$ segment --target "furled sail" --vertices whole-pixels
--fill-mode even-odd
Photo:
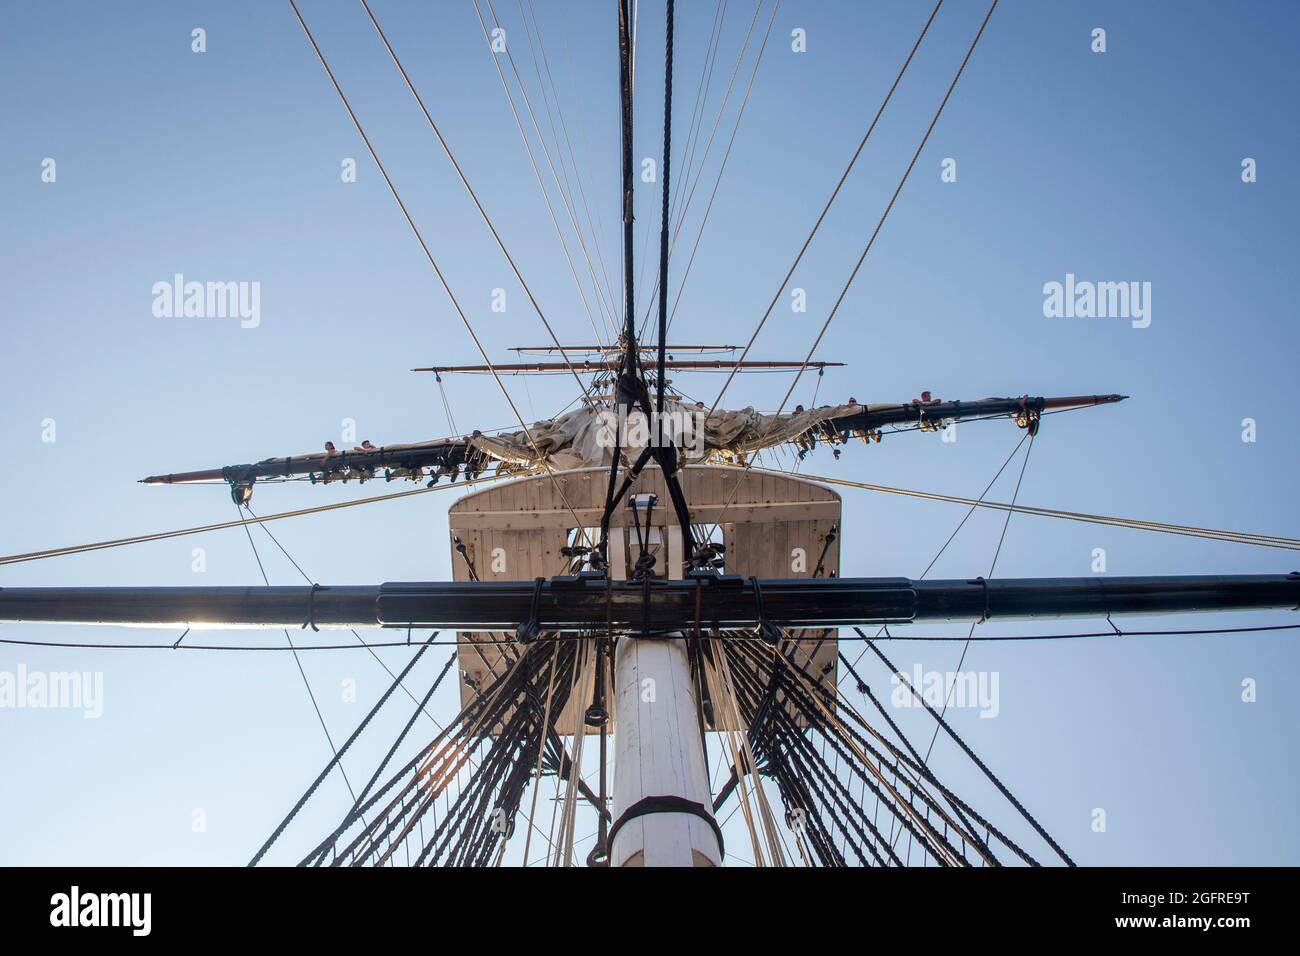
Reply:
[[[246,501],[256,480],[302,477],[317,482],[408,479],[435,482],[442,477],[475,477],[491,467],[501,474],[525,473],[547,467],[555,472],[607,463],[615,451],[631,459],[651,441],[672,442],[683,465],[714,460],[736,462],[764,449],[786,444],[797,445],[801,457],[821,442],[837,446],[855,438],[865,442],[876,441],[890,431],[934,431],[958,421],[1005,417],[1034,432],[1043,413],[1122,401],[1123,395],[997,398],[968,401],[939,401],[924,393],[920,399],[904,403],[827,405],[768,415],[749,407],[738,410],[707,409],[704,405],[667,399],[663,416],[646,417],[639,411],[587,405],[521,430],[412,443],[376,446],[367,441],[350,450],[339,450],[327,441],[324,451],[198,471],[157,475],[142,479],[147,484],[165,484],[220,480],[229,483],[236,501]]]

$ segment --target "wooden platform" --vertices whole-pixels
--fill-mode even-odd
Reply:
[[[824,559],[824,575],[839,574],[841,497],[830,489],[796,476],[763,474],[716,466],[691,466],[681,474],[681,485],[691,508],[692,525],[711,527],[722,519],[716,539],[725,544],[726,572],[765,578],[812,577],[829,533],[834,526],[838,532]],[[454,580],[470,580],[469,567],[453,546],[458,537],[481,580],[528,580],[568,573],[570,560],[560,553],[566,545],[578,545],[596,540],[608,483],[608,469],[599,467],[546,475],[534,476],[499,484],[463,497],[448,511]],[[650,551],[657,556],[656,573],[679,577],[684,555],[680,533],[660,471],[649,466],[629,494],[653,493],[659,497],[652,516]],[[460,682],[463,705],[504,668],[502,645],[481,643],[512,638],[512,634],[496,632],[461,632],[458,664],[465,679]],[[640,548],[625,499],[612,517],[609,548],[612,577],[629,578]],[[798,631],[798,636],[827,639],[801,642],[795,658],[803,665],[816,649],[808,671],[833,688],[836,677],[837,642],[832,631]],[[560,734],[573,734],[575,706],[580,713],[590,701],[574,701],[556,722]]]

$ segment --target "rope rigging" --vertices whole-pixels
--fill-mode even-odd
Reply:
[[[681,152],[682,167],[689,171],[693,162],[694,145],[700,123],[703,118],[702,106],[706,100],[712,79],[712,70],[721,36],[720,29],[722,19],[725,15],[727,0],[716,0],[712,26],[706,45],[691,115],[687,125],[686,141]],[[678,202],[682,181],[680,177],[674,187],[670,211],[673,219],[677,219]],[[645,255],[641,259],[637,288],[645,288],[645,271],[649,256]],[[641,250],[647,250],[650,239],[651,222],[648,218],[640,244]],[[648,307],[640,329],[643,335],[649,314]]]
[[[862,252],[856,262],[812,344],[800,368],[793,379],[778,408],[777,417],[784,410],[802,375],[811,361],[815,352],[873,246],[923,150],[935,128],[982,35],[997,5],[998,0],[993,0],[984,18],[954,76],[936,110],[928,127],[883,211]],[[863,145],[894,91],[915,51],[938,10],[941,0],[937,4],[919,38],[885,99],[872,124],[863,140]],[[760,323],[760,327],[770,313],[794,270],[792,266]],[[727,503],[723,510],[723,516],[740,487],[743,472],[737,479]],[[715,410],[733,377],[731,376],[724,384],[710,411]],[[820,219],[796,259],[797,264],[821,221]],[[752,459],[745,462],[744,469],[746,472],[753,464]],[[845,176],[856,160],[857,153],[846,170]],[[721,515],[715,525],[721,526]],[[843,177],[841,183],[836,185],[836,193],[843,182]],[[749,345],[741,357],[748,353]],[[830,206],[829,201],[822,215]],[[831,202],[835,198],[833,192]]]
[[[1036,436],[1031,432],[1026,435],[1028,441],[1011,499],[1011,508],[1006,513],[989,568],[988,577],[993,576],[1004,545],[1009,525],[1021,488]],[[920,764],[927,768],[941,727],[945,727],[943,719],[949,706],[955,688],[949,686],[941,708],[936,716],[936,725]],[[1074,865],[1072,861],[1023,808],[1017,800],[994,779],[1003,793],[1068,865]],[[981,620],[971,624],[955,670],[960,673],[977,626],[985,622]],[[971,755],[983,769],[983,764]],[[909,839],[909,857],[911,844]]]
[[[694,239],[687,263],[677,288],[669,321],[669,329],[679,308],[686,283],[690,275],[706,227],[735,143],[754,85],[780,5],[780,0],[776,0],[750,74],[749,79],[730,133],[729,139],[712,186],[707,203]],[[688,209],[703,170],[703,164],[707,157],[707,149],[682,211],[683,221]],[[711,132],[709,146],[713,142]],[[744,55],[743,47],[740,56]]]
[[[1033,858],[974,808],[947,789],[921,761],[888,741],[850,706],[789,654],[755,637],[735,634],[721,642],[722,653],[728,656],[760,776],[774,780],[787,810],[787,827],[806,837],[812,853],[822,865],[845,865],[841,844],[862,865],[903,865],[863,800],[850,789],[849,781],[858,780],[897,824],[897,833],[907,831],[930,860],[951,866],[998,862],[989,840],[998,843],[1032,866]],[[816,747],[820,739],[837,757],[834,767]],[[724,802],[735,785],[724,786],[717,802]],[[974,825],[984,828],[989,836],[981,838]],[[952,806],[952,815],[942,808],[940,800]]]
[[[356,638],[358,646],[366,647],[372,657],[390,677],[396,681],[407,696],[414,700],[414,695],[396,676],[386,662],[369,646],[355,629],[349,628],[349,632]],[[316,582],[305,571],[263,522],[261,529],[306,582],[315,586]],[[441,724],[425,709],[424,714],[436,726],[441,729]],[[243,508],[251,517],[257,517],[246,503]],[[427,647],[438,635],[435,631],[425,643]],[[410,640],[410,634],[408,628],[408,645]],[[249,527],[245,526],[246,534]]]
[[[568,196],[564,190],[528,95],[508,46],[506,56],[539,143],[586,264],[597,307],[610,339],[616,338],[614,322],[618,312],[612,303],[612,288],[605,276],[605,286],[601,284],[576,215]],[[595,326],[582,284],[578,278],[566,240],[511,93],[508,81],[492,46],[492,39],[477,0],[473,0],[475,11],[489,55],[499,78],[536,181],[580,296],[598,341],[603,339]],[[497,30],[502,29],[490,4],[489,9]],[[596,250],[599,258],[601,249],[597,245]],[[604,272],[603,258],[600,265]]]
[[[592,216],[584,181],[570,135],[563,107],[550,65],[540,27],[532,0],[527,1],[527,14],[521,0],[519,6],[539,87],[542,93],[544,106],[567,188],[570,206],[573,204],[574,186],[576,182],[577,192],[602,272],[608,285],[603,252],[606,243],[600,219]],[[615,330],[611,327],[609,341],[616,341]],[[563,162],[566,150],[569,158],[568,166]],[[550,105],[553,97],[555,104],[554,117]],[[555,118],[559,120],[559,132],[555,131]],[[563,149],[559,141],[563,134]],[[570,169],[574,180],[570,183]],[[544,68],[545,82],[541,76]],[[552,93],[547,94],[548,84]],[[531,17],[531,31],[528,25]]]
[[[666,11],[664,114],[663,135],[659,276],[661,288],[665,287],[668,267],[669,247],[672,93],[674,33],[674,0],[667,0]],[[664,411],[666,347],[667,337],[667,300],[665,294],[659,296],[659,334],[657,368],[657,413],[661,418]]]
[[[691,175],[694,149],[698,143],[698,131],[689,156],[684,162],[684,174],[679,181],[682,191],[674,194],[671,206],[671,217],[674,222],[669,255],[675,250],[697,187],[703,175],[712,146],[734,88],[735,81],[748,49],[764,0],[757,0],[753,14],[746,29],[739,51],[698,165],[694,166],[694,176]],[[762,56],[761,48],[754,65],[746,92],[734,122],[730,142],[734,142]],[[670,327],[680,296],[680,288],[689,274],[708,215],[707,209],[697,233],[691,256],[688,260],[670,318]],[[648,324],[656,295],[662,290],[660,281],[657,276],[642,321],[643,330]],[[716,195],[730,153],[730,147],[716,174],[712,195]],[[777,0],[764,37],[764,49],[781,2]],[[711,81],[712,68],[710,64],[709,71]]]
[[[241,519],[42,550],[0,556],[1,566],[120,547],[328,512],[447,490],[452,485],[434,485],[427,487]],[[1281,536],[1217,529],[1053,509],[1017,504],[1014,510],[1022,514],[1169,534],[1291,551],[1300,551],[1300,539]],[[823,476],[804,475],[807,480],[833,485],[933,501],[964,505],[969,509],[982,508],[1009,510],[1010,504],[936,493]],[[470,487],[499,479],[496,475],[464,480],[461,487]],[[766,469],[750,469],[754,472],[780,474]]]
[[[615,406],[620,409],[639,409],[656,432],[661,430],[665,380],[663,370],[666,357],[666,300],[660,295],[660,337],[658,349],[657,412],[652,412],[649,392],[638,346],[635,317],[634,262],[634,198],[632,144],[633,140],[632,89],[628,0],[618,0],[619,29],[624,272],[625,280],[625,325],[621,342],[622,350],[615,382]],[[679,466],[676,445],[662,440],[662,434],[653,435],[626,475],[620,488],[615,489],[622,456],[620,427],[614,445],[595,558],[599,569],[608,567],[608,534],[613,511],[652,458],[661,470],[683,540],[688,562],[697,561],[689,510],[678,476]],[[660,261],[660,278],[667,281],[672,83],[673,19],[674,3],[670,0],[667,5],[665,55],[664,143]]]
[[[292,654],[299,673],[318,721],[334,756],[333,760],[320,779],[324,779],[330,769],[336,765],[350,794],[356,799],[355,792],[341,761],[341,752],[335,744],[301,660],[288,629],[284,629],[283,633],[288,647]],[[246,535],[261,577],[265,586],[269,587],[269,578],[249,529],[246,524],[243,529]]]
[[[916,52],[927,33],[944,0],[937,0],[921,32],[908,54],[863,136],[809,233],[742,352],[741,359],[746,358],[759,333],[774,309],[782,293],[789,282],[857,161],[860,155],[908,68]],[[715,410],[734,378],[734,374],[729,375],[711,406],[711,410]]]
[[[1007,510],[989,568],[987,577],[993,577],[1004,545],[1011,517],[1014,513],[1015,504],[1020,492],[1029,459],[1034,446],[1034,435],[1028,435],[1028,442],[1012,496],[1011,507]],[[960,672],[976,628],[982,621],[972,622],[955,671]],[[928,763],[938,732],[937,727],[927,748],[924,762]],[[951,700],[952,689],[950,687],[939,716],[944,716]]]
[[[231,520],[172,530],[17,554],[0,556],[0,566],[150,542],[267,522],[328,512],[435,492],[453,487],[449,485],[434,485],[428,487],[309,507],[244,519]],[[494,480],[496,475],[483,478],[465,480],[462,486],[471,486]]]
[[[1233,627],[1155,629],[1130,629],[1078,632],[994,635],[970,637],[972,643],[991,642],[1051,641],[1080,639],[1179,636],[1206,636],[1300,630],[1300,623]],[[291,650],[287,646],[265,645],[232,645],[156,643],[129,643],[58,641],[0,638],[0,644],[49,648],[112,650],[186,650],[203,651],[274,652]],[[969,639],[964,635],[900,634],[884,634],[882,628],[882,634],[868,638],[836,638],[840,643],[857,641],[930,642],[964,642]],[[300,652],[412,647],[408,640],[336,644],[295,644],[294,649]],[[497,646],[514,645],[514,640],[492,640],[479,638],[476,643]],[[434,641],[432,646],[458,647],[464,643],[458,640]],[[825,639],[790,637],[795,643],[816,643]],[[577,637],[558,636],[556,641],[581,640]]]
[[[925,579],[974,513],[979,503],[983,501],[1024,444],[1028,437],[1027,432],[1020,439],[982,490],[978,498],[971,502],[966,512],[926,566],[919,579]],[[854,666],[860,661],[866,650],[862,650],[853,661]],[[877,639],[885,630],[883,624],[876,632]]]
[[[939,728],[943,729],[988,778],[1067,865],[1074,866],[1074,862],[1001,782],[984,763],[956,733],[944,719],[942,713],[935,713],[919,692],[902,676],[899,683],[905,683],[914,697],[936,721],[936,735]],[[873,641],[864,638],[868,646],[894,674],[901,674],[875,645]],[[927,761],[921,761],[923,767]]]
[[[1246,532],[1242,532],[1064,510],[962,497],[862,482],[836,477],[804,475],[807,480],[833,485],[925,500],[964,505],[971,509],[978,508],[1015,512],[1019,514],[1118,527],[1133,530],[1169,534],[1291,551],[1300,550],[1300,539]],[[759,473],[773,473],[766,469],[752,469]]]
[[[387,172],[310,30],[297,7],[295,0],[288,1],[309,42],[383,179],[449,300],[485,364],[491,367],[492,363],[471,324]],[[492,373],[495,382],[519,423],[526,438],[540,458],[541,454],[529,428],[501,379],[493,368]],[[570,511],[577,517],[549,464],[543,459],[541,463],[557,493]]]
[[[544,326],[581,391],[584,386],[568,355],[507,248],[469,181],[437,124],[432,117],[366,0],[358,0],[373,25],[378,36],[444,152],[515,277],[523,289],[533,309]]]
[[[0,566],[234,527],[244,528],[264,585],[271,588],[250,526],[257,523],[311,588],[284,588],[275,598],[305,602],[307,623],[348,627],[356,644],[298,644],[284,627],[286,646],[183,644],[189,628],[173,644],[91,644],[0,639],[1,645],[119,649],[290,651],[333,755],[252,858],[257,866],[290,829],[335,769],[342,775],[351,800],[331,819],[332,830],[301,859],[300,866],[395,865],[501,866],[522,816],[525,821],[522,862],[529,865],[535,832],[546,843],[536,849],[545,863],[574,867],[581,847],[594,838],[588,866],[609,865],[615,835],[628,821],[659,812],[692,815],[709,824],[722,855],[757,866],[907,866],[915,848],[923,862],[950,867],[1001,866],[1016,861],[1038,867],[1038,841],[1000,822],[1004,809],[978,809],[947,786],[929,764],[939,732],[944,730],[1039,839],[1067,866],[1074,861],[945,719],[954,688],[951,683],[941,706],[933,708],[915,685],[902,681],[936,724],[923,754],[855,669],[869,649],[895,675],[898,673],[878,645],[883,640],[963,641],[958,673],[973,642],[1300,630],[1299,624],[1205,630],[1112,630],[1075,634],[975,635],[993,608],[995,618],[1008,586],[1025,582],[927,582],[928,590],[905,579],[825,579],[831,547],[840,531],[839,517],[824,535],[811,582],[709,573],[726,569],[724,552],[733,547],[712,542],[746,477],[783,473],[755,467],[762,449],[734,455],[739,473],[710,530],[694,523],[678,474],[683,468],[675,446],[653,439],[635,458],[615,439],[598,538],[594,543],[588,527],[600,504],[583,504],[584,518],[564,491],[387,172],[294,1],[289,4],[415,238],[574,524],[559,534],[559,561],[548,545],[543,570],[558,562],[561,575],[533,577],[536,568],[521,579],[531,588],[531,613],[513,631],[465,632],[455,641],[437,641],[438,631],[412,646],[411,630],[422,622],[448,620],[416,616],[436,603],[428,596],[464,581],[330,589],[315,583],[265,523],[433,491],[432,487],[258,517],[236,496],[239,520],[0,558]],[[668,265],[701,178],[764,0],[759,1],[692,182],[694,164],[727,1],[718,2],[685,147],[680,151],[679,183],[672,183],[675,0],[666,0],[658,273],[638,332],[635,282],[633,120],[635,103],[637,0],[618,0],[622,305],[616,303],[532,0],[518,0],[551,135],[548,143],[510,50],[503,51],[585,260],[597,311],[611,342],[604,341],[498,56],[492,59],[603,359],[612,364],[613,340],[620,354],[612,377],[614,408],[663,419],[668,383],[668,334],[708,221],[781,1],[776,0],[670,311]],[[704,784],[708,787],[708,733],[715,732],[721,767],[731,772],[709,805],[679,795],[646,796],[611,817],[607,759],[618,642],[683,637],[695,713],[687,712],[688,739],[699,726]],[[1030,507],[1018,503],[1045,399],[1020,399],[1017,422],[1026,432],[976,500],[826,477],[803,476],[815,482],[969,506],[954,530],[922,574],[924,579],[978,507],[1005,512],[987,576],[994,575],[1014,513],[1300,551],[1300,540]],[[810,622],[837,622],[818,606],[820,617],[770,619],[764,611],[803,587],[805,603],[825,602],[829,588],[853,583],[858,592],[843,591],[855,614],[889,587],[899,607],[839,620],[904,621],[929,619],[918,612],[919,597],[960,593],[964,619],[985,611],[964,637],[891,634],[886,624],[873,637],[854,627],[864,650],[851,662],[839,647],[819,656],[824,646],[841,639],[830,626],[815,632]],[[366,649],[392,678],[391,684],[340,747],[335,745],[299,654],[309,650]],[[611,572],[608,544],[614,510],[653,461],[661,472],[680,529],[684,564],[657,575],[652,547],[655,495],[635,495],[629,503],[639,551],[628,582]],[[378,36],[568,369],[591,404],[607,400],[586,387],[366,0],[359,0]],[[910,161],[773,417],[775,423],[786,407],[884,226],[986,28],[998,1],[993,0]],[[401,730],[358,791],[342,767],[398,688],[416,705]],[[944,0],[937,2],[740,358],[744,361],[862,153],[930,28]],[[479,568],[455,530],[452,548],[468,567],[467,606],[488,592],[500,607],[519,582]],[[465,703],[449,723],[440,725],[427,709],[462,653],[467,664],[456,682]],[[407,640],[368,642],[349,625],[369,626],[370,617],[342,616],[343,601],[369,599],[374,624],[405,627]],[[701,616],[704,579],[744,598],[743,617]],[[801,460],[820,435],[832,444],[847,434],[880,439],[860,423],[815,425],[793,438]],[[431,646],[457,647],[426,690],[418,694],[406,685]],[[1009,504],[987,501],[985,497],[1024,447],[1018,477]],[[752,860],[725,852],[722,826],[740,814]],[[654,398],[638,338],[646,335],[651,307],[657,307]],[[580,606],[573,596],[580,587],[605,602],[593,617],[587,603],[584,617],[547,617]],[[695,577],[694,630],[672,623],[689,599],[684,582],[659,579]],[[870,719],[839,691],[850,677],[884,722]],[[377,647],[410,647],[414,652],[397,674],[376,653]],[[545,777],[555,778],[549,827],[536,819]],[[912,404],[919,430],[934,431],[929,392]],[[502,618],[475,617],[476,606],[447,627],[503,626]],[[421,713],[435,723],[433,738],[410,740]],[[579,199],[596,246],[596,270],[576,211]],[[615,590],[642,620],[614,616]],[[1096,581],[1076,578],[1072,586],[1094,600]],[[595,812],[597,828],[586,837],[578,813]],[[434,372],[448,422],[453,417],[438,370]],[[588,735],[598,737],[597,768],[583,774],[592,763]],[[472,0],[485,40],[492,41],[478,0]],[[709,412],[724,396],[740,363],[733,366]],[[652,584],[673,599],[654,605]],[[734,797],[731,815],[719,822],[717,813]],[[248,619],[279,627],[285,618]],[[492,22],[501,27],[491,0],[485,0]],[[267,459],[282,464],[289,479],[289,459]],[[465,482],[493,481],[507,472]]]
[[[930,123],[856,263],[851,271],[806,356],[803,367],[797,372],[781,404],[784,408],[842,303],[872,248],[910,175],[920,157],[965,69],[997,5],[998,0],[993,0]]]
[[[571,760],[551,728],[555,716],[564,710],[572,692],[586,683],[592,668],[585,666],[587,643],[545,640],[527,646],[509,668],[466,705],[448,727],[381,784],[376,784],[396,749],[392,748],[360,796],[329,837],[302,861],[308,865],[386,865],[400,848],[410,846],[413,865],[487,865],[498,858],[511,834],[529,781],[547,770],[570,779],[573,795],[594,801],[598,799],[575,775],[581,760],[581,735]],[[529,834],[539,832],[555,852],[571,856],[574,841],[571,824],[555,840],[534,825],[530,813]],[[467,758],[475,752],[481,755],[477,768],[467,775],[463,772]],[[427,820],[432,826],[429,834],[416,830]],[[439,809],[438,798],[447,796],[447,807]],[[310,790],[299,802],[299,809],[311,795]],[[574,806],[565,809],[571,821]]]

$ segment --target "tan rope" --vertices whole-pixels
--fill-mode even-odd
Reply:
[[[565,209],[587,265],[597,305],[604,322],[612,325],[606,332],[614,336],[613,325],[617,324],[617,309],[606,299],[607,289],[601,286],[575,213],[563,188],[538,122],[510,51],[507,44],[506,57],[518,84],[522,98]],[[550,214],[562,244],[564,240],[547,191],[534,157],[497,54],[491,50],[491,40],[478,0],[472,0],[494,66],[499,76],[513,116]],[[500,24],[489,2],[489,11],[499,30]]]
[[[582,722],[582,702],[588,698],[595,679],[595,669],[591,660],[591,642],[583,642],[580,646],[580,665],[576,668],[579,679],[579,692],[569,700],[573,709],[574,731],[573,754],[570,760],[570,771],[566,784],[560,839],[564,862],[556,864],[569,868],[574,862],[573,853],[577,803],[581,778],[581,763],[586,737],[585,728]]]
[[[438,126],[432,117],[372,11],[366,0],[359,0],[389,55],[464,187],[539,318],[543,324],[581,391],[586,390],[578,374],[531,290],[505,245]]]
[[[803,373],[806,369],[830,324],[842,303],[873,246],[909,177],[940,118],[981,37],[990,18],[997,5],[998,0],[992,0],[987,13],[971,43],[933,117],[928,128],[919,143],[911,159],[859,257],[850,273],[808,352],[773,418],[771,429],[776,427],[779,418],[790,398]],[[742,482],[743,475],[737,479],[718,519],[715,523],[715,527],[720,527],[722,518],[729,508]],[[711,412],[716,409],[718,403],[734,375],[734,368],[732,375],[727,380],[710,410]],[[912,51],[895,81],[896,86],[916,50],[916,45]],[[784,287],[784,282],[767,310],[769,314]],[[890,91],[882,105],[881,111],[892,96],[894,87]],[[747,461],[744,466],[747,471],[751,465],[751,461]],[[929,26],[929,21],[921,34],[922,38]],[[939,10],[937,4],[930,18]],[[746,353],[742,353],[742,359],[748,351],[747,345]],[[788,283],[789,274],[784,281]],[[876,118],[877,121],[880,115],[878,111]],[[916,44],[919,46],[920,37]],[[804,254],[801,249],[800,257]],[[875,119],[871,125],[875,126]],[[811,241],[811,233],[808,241]],[[854,162],[857,157],[855,153]]]
[[[1288,550],[1300,550],[1300,539],[1246,532],[1214,529],[1120,517],[1085,513],[968,498],[823,476],[803,475],[806,480],[882,493],[989,509],[1139,530],[1149,531]],[[776,475],[781,473],[763,469],[752,469],[755,473]]]
[[[522,865],[527,866],[532,832],[542,777],[542,767],[546,736],[549,728],[555,681],[556,662],[558,655],[558,649],[552,656],[542,725],[536,765],[534,771],[534,783],[529,816],[529,829],[526,834]]]
[[[432,254],[359,121],[301,14],[294,0],[288,0],[292,9],[329,79],[392,195],[453,307],[519,423],[540,464],[545,470],[562,501],[582,528],[576,514],[517,407],[488,356],[473,327]],[[583,527],[584,538],[589,537]]]
[[[782,848],[782,844],[762,782],[757,770],[757,762],[750,746],[747,734],[737,733],[744,755],[753,774],[756,800],[768,843],[769,858],[775,866],[787,866]],[[737,721],[736,727],[745,726],[741,720],[728,659],[725,652],[720,654],[720,672],[726,688],[727,696]]]
[[[707,662],[704,671],[712,699],[730,711],[730,717],[725,713],[719,714],[715,705],[715,716],[731,726],[725,729],[719,728],[730,752],[737,779],[737,793],[739,806],[745,821],[754,857],[754,865],[758,867],[766,866],[754,818],[754,812],[750,805],[749,789],[746,782],[746,763],[736,741],[737,732],[734,728],[744,726],[735,705],[734,696],[723,686],[716,661],[723,651],[719,641],[709,638],[712,660]]]
[[[747,357],[757,337],[773,310],[833,204],[892,97],[943,2],[938,0],[921,32],[897,74],[892,84],[810,232],[782,281],[740,356],[741,361]],[[720,390],[710,410],[715,410],[736,374],[734,368]]]
[[[426,747],[413,778],[414,785],[423,791],[419,806],[387,850],[376,862],[376,866],[383,866],[397,846],[407,838],[429,804],[437,798],[472,757],[472,749],[460,746],[462,738],[473,738],[478,732],[496,698],[502,691],[507,681],[503,678],[495,683],[490,696],[483,704],[467,731],[462,731],[457,737],[450,737],[432,754],[428,753],[433,744]],[[404,800],[411,787],[409,785],[386,806],[385,814]],[[455,763],[450,769],[446,765],[446,755],[453,752],[459,753]],[[511,670],[519,666],[528,656],[528,646],[512,665]],[[370,839],[370,847],[374,848],[374,840]],[[422,786],[420,779],[428,778]],[[468,707],[461,710],[462,715]],[[435,760],[439,764],[435,769]]]
[[[454,487],[465,487],[496,480],[505,476],[493,475],[473,480],[468,480],[459,485],[438,485],[348,501],[310,507],[245,519],[232,520],[205,525],[129,537],[4,556],[0,556],[0,565],[12,564],[160,540],[164,540],[186,535],[266,523],[272,521],[338,510],[434,492]]]
[[[679,214],[677,207],[678,196],[674,195],[670,216],[675,222],[669,249],[670,262],[686,218],[696,188],[702,178],[710,150],[734,88],[735,82],[747,51],[763,5],[763,0],[758,0],[741,45],[716,115],[703,153],[692,181],[691,170],[687,168],[681,182],[691,182]],[[729,145],[716,176],[709,204],[711,210],[713,197],[717,193],[739,126],[745,110],[770,32],[780,5],[778,0],[773,9],[766,33],[751,73],[749,84],[736,116]],[[709,215],[706,209],[674,303],[673,314],[695,256]],[[662,277],[656,274],[639,334],[644,335],[653,310]],[[671,329],[672,315],[667,328]]]
[[[851,734],[841,734],[843,740],[853,751],[862,764],[872,771],[881,786],[887,788],[894,799],[897,807],[904,810],[917,826],[924,831],[927,825],[919,813],[893,786],[889,785],[880,771],[874,767]],[[812,687],[808,678],[798,667],[788,667],[788,671],[803,684],[808,695],[825,718],[841,729],[846,728],[836,713],[827,708],[820,698],[818,690]],[[978,843],[939,806],[937,801],[931,795],[930,799],[936,813],[953,829],[963,836],[978,850]],[[862,725],[874,736],[884,744],[884,737],[860,716],[851,704],[841,698],[839,704],[856,715]],[[962,861],[954,855],[951,849],[935,841],[934,850],[955,866],[961,865]],[[924,783],[908,775],[909,784],[912,788],[924,790]],[[771,652],[779,657],[775,646]]]

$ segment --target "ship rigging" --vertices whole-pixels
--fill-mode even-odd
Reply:
[[[560,358],[493,362],[295,1],[288,4],[335,93],[482,361],[473,365],[426,365],[415,372],[490,375],[517,421],[509,427],[410,442],[323,449],[143,477],[147,485],[222,483],[230,488],[238,520],[0,558],[10,564],[232,527],[267,529],[270,521],[449,487],[473,487],[448,512],[453,580],[322,585],[303,572],[298,586],[237,587],[0,588],[0,621],[184,627],[174,647],[224,646],[184,643],[192,627],[282,628],[291,652],[395,644],[363,641],[354,629],[378,627],[405,633],[412,657],[250,860],[261,864],[277,846],[299,865],[500,865],[513,845],[524,865],[718,866],[730,857],[725,824],[739,813],[749,861],[759,865],[1074,865],[1071,855],[912,682],[905,688],[992,788],[984,800],[962,795],[930,766],[930,750],[902,729],[867,678],[864,660],[900,674],[884,648],[892,632],[942,620],[976,625],[992,621],[1090,616],[1121,635],[1116,616],[1300,607],[1300,574],[1081,578],[1000,578],[997,550],[986,574],[957,579],[844,576],[841,547],[848,537],[837,486],[911,495],[1016,513],[1296,551],[1297,539],[1038,508],[1018,502],[965,499],[760,467],[764,453],[790,451],[797,462],[903,432],[934,433],[968,422],[1007,422],[1025,433],[998,475],[1019,456],[1020,479],[1047,415],[1116,406],[1125,395],[1013,396],[954,400],[920,397],[789,407],[803,374],[841,365],[814,358],[994,15],[993,0],[837,297],[802,359],[750,359],[751,350],[942,8],[936,1],[846,167],[744,347],[669,343],[672,252],[700,173],[675,183],[673,160],[699,148],[703,113],[697,101],[686,151],[673,151],[675,3],[666,0],[658,255],[650,301],[639,325],[634,207],[635,1],[614,0],[618,55],[621,283],[615,295],[603,262],[583,245],[584,279],[563,235],[561,213],[579,239],[588,197],[565,188],[547,149],[543,157],[564,208],[547,207],[596,342],[564,346],[367,1],[359,4],[551,341],[517,351]],[[410,717],[328,832],[307,833],[294,822],[381,714],[402,706]],[[250,505],[259,482],[367,482],[409,481],[419,487],[357,501],[258,517]],[[489,0],[474,8],[542,194],[549,197],[511,83],[540,144],[547,141],[510,51],[493,47],[502,26]],[[503,379],[531,373],[572,377],[577,406],[540,421],[526,422]],[[775,410],[722,406],[735,375],[795,372]],[[429,740],[415,729],[435,693],[449,679],[459,686],[461,709]],[[780,5],[759,0],[743,42],[758,44],[741,114]],[[685,395],[668,372],[727,374],[710,405]],[[431,647],[455,648],[428,686],[412,686],[413,674]],[[294,643],[289,631],[352,630],[358,644]],[[668,440],[656,423],[677,415],[692,442]],[[546,779],[555,781],[550,827],[537,806]],[[530,43],[542,34],[520,5]],[[579,809],[593,820],[594,833],[579,834]],[[552,144],[572,141],[552,127]]]

